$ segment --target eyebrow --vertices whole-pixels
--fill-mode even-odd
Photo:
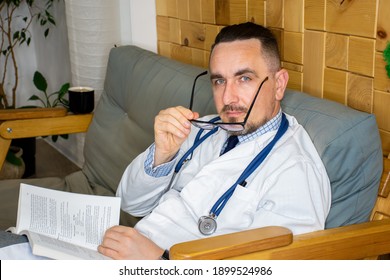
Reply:
[[[253,70],[249,68],[243,68],[245,69],[241,69],[237,71],[236,71],[234,75],[235,77],[240,76],[244,74],[248,74],[249,73],[255,75],[257,77],[258,77],[257,73]],[[224,78],[221,74],[216,73],[216,74],[211,73],[210,76],[210,80]]]

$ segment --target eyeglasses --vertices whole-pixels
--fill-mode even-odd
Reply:
[[[215,122],[196,120],[190,120],[191,123],[195,126],[202,129],[209,130],[210,130],[216,127],[219,127],[229,132],[240,132],[244,130],[245,129],[245,125],[248,119],[257,97],[261,89],[264,82],[268,80],[267,76],[261,83],[258,89],[250,106],[243,122]],[[207,74],[207,71],[201,73],[197,76],[196,77],[193,84],[190,103],[189,109],[192,110],[195,88],[196,82],[199,77]]]

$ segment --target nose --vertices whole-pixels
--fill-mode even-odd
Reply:
[[[234,83],[230,82],[226,82],[223,93],[223,101],[224,105],[236,104],[239,100],[239,96],[236,88],[235,87]]]

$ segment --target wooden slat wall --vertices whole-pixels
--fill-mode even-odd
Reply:
[[[269,27],[275,34],[279,42],[283,65],[290,73],[289,88],[305,91],[315,96],[332,100],[346,105],[355,109],[375,114],[380,130],[384,154],[388,155],[390,151],[390,80],[387,76],[383,56],[383,51],[390,40],[390,1],[385,0],[216,0],[156,0],[158,47],[159,54],[188,63],[204,67],[208,67],[209,51],[217,32],[225,25],[248,21],[252,21]]]

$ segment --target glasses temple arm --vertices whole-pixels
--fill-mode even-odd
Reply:
[[[254,105],[256,101],[258,95],[261,89],[263,84],[268,80],[268,77],[266,77],[261,83],[252,102],[252,103],[247,113],[243,122],[244,123],[246,123],[247,120]]]
[[[196,82],[199,77],[207,74],[208,72],[207,70],[197,75],[195,79],[192,87],[191,96],[190,102],[189,109],[192,110],[194,95]]]

